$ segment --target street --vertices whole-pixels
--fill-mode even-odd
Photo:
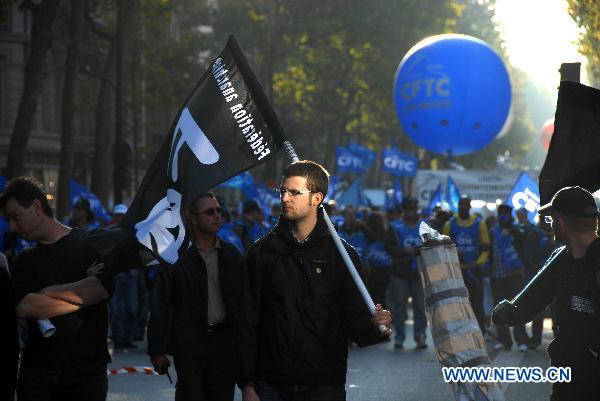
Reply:
[[[394,350],[392,341],[361,349],[354,347],[350,348],[347,381],[347,401],[415,401],[419,400],[440,401],[448,401],[454,399],[450,386],[442,381],[441,368],[437,360],[431,339],[428,334],[429,347],[424,350],[415,350],[415,344],[409,336],[403,350]],[[148,375],[135,373],[113,375],[109,376],[109,401],[174,401],[174,387],[165,376]],[[548,367],[549,361],[545,350],[552,337],[548,319],[546,319],[542,345],[536,350],[521,353],[516,350],[496,352],[491,349],[492,343],[487,341],[488,351],[492,358],[494,366],[516,366],[525,367],[538,366],[544,369]],[[502,386],[507,401],[529,401],[548,400],[552,385],[545,383],[512,383]],[[138,349],[124,352],[120,351],[113,353],[113,361],[109,368],[114,369],[126,366],[150,366],[143,342],[138,342]],[[176,377],[172,366],[169,372],[175,383]],[[413,329],[408,321],[407,334]],[[236,401],[241,399],[241,394],[237,390]]]

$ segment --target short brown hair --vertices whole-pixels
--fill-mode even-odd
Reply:
[[[323,199],[327,195],[329,183],[329,173],[323,166],[315,162],[308,160],[303,160],[301,161],[293,162],[283,170],[282,177],[284,179],[292,177],[302,177],[306,179],[308,189],[313,192],[319,192],[323,194]]]
[[[41,183],[35,179],[30,177],[18,177],[11,179],[7,184],[1,196],[0,194],[0,210],[3,210],[9,199],[14,198],[22,208],[29,208],[37,198],[41,204],[44,214],[49,217],[53,217],[53,211],[48,201],[46,192],[45,192]]]

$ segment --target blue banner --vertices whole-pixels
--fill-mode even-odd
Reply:
[[[418,160],[416,157],[393,148],[383,149],[382,166],[382,171],[398,176],[409,176],[413,177],[416,175],[418,167]]]
[[[245,172],[233,177],[226,181],[222,183],[217,187],[221,188],[230,188],[244,190],[254,185],[254,180],[252,176],[249,172]]]
[[[443,197],[442,189],[442,185],[438,183],[438,187],[435,190],[431,192],[429,204],[427,208],[427,214],[430,214],[437,204],[442,204],[444,200]]]
[[[348,172],[355,173],[363,173],[368,170],[368,166],[365,162],[365,160],[355,153],[345,148],[341,147],[336,147],[336,160],[337,172],[340,173]]]
[[[508,197],[506,203],[512,207],[515,211],[523,207],[527,210],[529,221],[533,223],[540,205],[539,187],[537,183],[534,179],[524,172],[522,172],[516,181],[511,192]]]
[[[456,185],[452,179],[450,175],[448,175],[445,195],[445,199],[449,206],[452,212],[455,213],[458,211],[458,204],[461,196],[459,189]]]
[[[95,218],[102,221],[107,222],[111,221],[111,217],[106,211],[99,200],[96,195],[89,191],[85,187],[73,180],[69,180],[70,206],[72,210],[74,204],[81,198],[87,199],[90,203],[90,206]]]
[[[271,215],[271,208],[273,204],[279,204],[280,200],[278,193],[275,190],[268,187],[263,183],[260,183],[256,185],[253,183],[244,189],[244,194],[247,199],[251,199],[256,201],[262,209],[265,216]]]
[[[347,149],[363,160],[367,168],[371,166],[375,161],[377,156],[377,152],[373,151],[369,148],[365,146],[356,143],[352,141],[349,141]]]

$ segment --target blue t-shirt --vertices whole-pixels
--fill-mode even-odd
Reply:
[[[392,264],[392,260],[390,256],[384,249],[384,241],[376,241],[369,244],[368,247],[366,261],[369,266],[375,268],[390,268]]]
[[[366,237],[362,231],[355,231],[350,234],[341,230],[338,235],[345,240],[354,247],[360,258],[363,263],[364,263],[366,257],[368,244]]]
[[[457,250],[461,256],[461,263],[468,264],[473,263],[479,258],[480,242],[480,228],[481,218],[477,217],[471,226],[464,227],[457,224],[455,216],[450,221],[451,236],[457,246]]]
[[[391,223],[391,227],[395,232],[399,241],[398,246],[402,248],[417,246],[422,245],[422,239],[419,234],[419,227],[422,221],[423,220],[419,219],[414,227],[410,227],[401,220],[396,220]],[[413,256],[410,266],[411,269],[417,271],[416,258],[417,257]]]

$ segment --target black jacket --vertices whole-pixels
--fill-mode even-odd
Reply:
[[[148,327],[148,355],[195,355],[202,356],[207,354],[208,304],[207,273],[204,261],[196,247],[191,245],[172,267],[161,268],[156,278],[151,305],[151,311]],[[248,330],[241,315],[242,303],[247,302],[248,292],[245,260],[233,245],[221,240],[221,246],[218,250],[218,263],[222,295],[226,309],[227,321],[231,329],[234,361],[240,347],[246,347],[244,343]]]
[[[250,288],[254,302],[250,314],[256,316],[257,331],[256,346],[245,350],[242,355],[242,364],[255,373],[249,379],[280,383],[317,384],[344,384],[346,379],[348,338],[362,346],[374,344],[381,340],[376,328],[370,321],[371,315],[334,244],[319,209],[317,225],[306,241],[299,243],[293,238],[287,221],[281,218],[277,226],[250,248],[247,257]],[[343,242],[359,272],[361,267],[356,251]]]
[[[571,366],[573,379],[595,381],[600,380],[600,312],[600,239],[596,239],[588,248],[585,255],[579,259],[573,259],[569,252],[564,252],[551,264],[541,269],[515,301],[515,311],[511,325],[521,324],[533,320],[549,304],[556,299],[558,325],[559,329],[558,335],[548,347],[548,351],[553,366]]]

